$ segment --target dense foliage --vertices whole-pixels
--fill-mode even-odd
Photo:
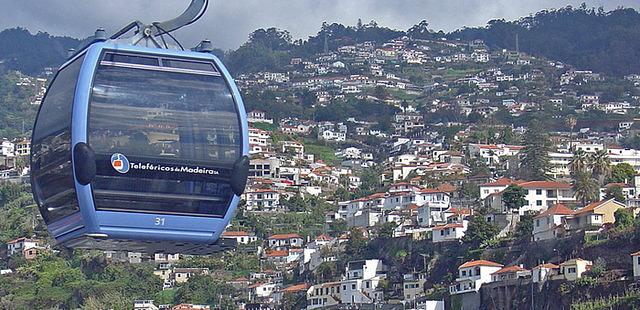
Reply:
[[[4,62],[5,69],[14,70],[19,70],[27,74],[33,75],[38,74],[46,67],[57,67],[67,58],[67,50],[74,48],[78,48],[80,41],[69,37],[60,37],[50,36],[49,34],[40,32],[34,35],[30,34],[28,30],[21,28],[16,28],[12,29],[7,29],[0,32],[0,54]]]
[[[555,10],[545,10],[516,21],[491,20],[485,28],[466,28],[452,33],[448,37],[466,40],[483,39],[489,46],[516,50],[516,35],[518,38],[520,51],[553,59],[557,59],[583,69],[588,69],[615,75],[623,75],[640,72],[640,12],[630,8],[621,8],[608,12],[601,8],[594,8],[588,9],[584,4],[578,8],[568,7]]]

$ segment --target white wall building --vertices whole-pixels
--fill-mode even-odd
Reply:
[[[453,241],[459,240],[463,238],[467,229],[468,220],[467,222],[466,220],[461,223],[451,223],[439,226],[434,227],[432,231],[432,242],[435,243]]]
[[[534,217],[533,230],[533,237],[534,241],[539,241],[552,239],[558,237],[556,234],[556,229],[563,224],[563,217],[573,214],[572,210],[561,204],[556,204],[545,211]]]
[[[482,284],[488,283],[492,281],[491,275],[504,267],[502,264],[484,260],[472,260],[458,267],[459,273],[455,284],[450,286],[450,294],[458,294],[472,292],[478,292]]]

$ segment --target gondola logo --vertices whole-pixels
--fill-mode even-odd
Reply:
[[[128,172],[130,168],[130,164],[129,161],[125,155],[118,153],[114,153],[111,157],[111,164],[114,169],[118,172],[123,174]]]

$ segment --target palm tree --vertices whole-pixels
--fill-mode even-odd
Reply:
[[[570,162],[571,173],[573,174],[577,174],[585,171],[586,168],[589,162],[589,157],[587,153],[583,150],[579,149],[574,152],[574,153],[572,158]]]
[[[591,155],[590,160],[593,176],[598,179],[599,184],[602,184],[606,178],[610,175],[611,171],[611,163],[607,153],[605,150],[599,150]]]
[[[574,175],[574,180],[572,186],[574,192],[577,199],[580,200],[583,206],[591,202],[595,201],[599,199],[599,186],[596,180],[592,176],[590,172],[579,172]]]
[[[570,150],[572,146],[573,132],[574,129],[577,124],[577,119],[573,116],[569,116],[565,121],[565,125],[570,128],[570,146],[569,144]]]

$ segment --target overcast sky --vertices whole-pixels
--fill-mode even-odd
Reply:
[[[640,0],[581,0],[575,1],[553,0],[287,0],[231,0],[221,1],[211,0],[211,5],[203,18],[196,23],[178,31],[176,35],[185,45],[192,46],[203,38],[211,39],[216,47],[227,49],[236,48],[246,40],[249,33],[258,28],[276,27],[289,30],[295,39],[308,37],[318,31],[323,21],[354,25],[360,17],[365,23],[375,19],[379,25],[405,30],[425,18],[433,29],[451,31],[466,26],[483,26],[488,20],[501,18],[512,20],[545,9],[562,7],[568,5],[577,6],[584,1],[589,6],[603,6],[609,10],[621,6],[640,9]],[[55,35],[65,35],[81,38],[91,35],[97,27],[103,27],[111,34],[133,20],[138,19],[146,23],[174,18],[187,7],[187,0],[1,0],[0,29],[19,27],[27,28],[32,32],[45,31]]]

